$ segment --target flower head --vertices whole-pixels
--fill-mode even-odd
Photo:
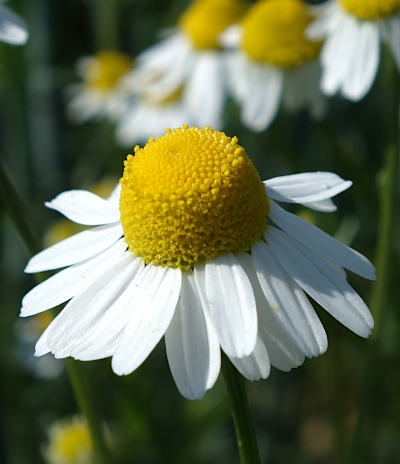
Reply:
[[[305,30],[313,18],[310,6],[301,0],[260,0],[250,8],[241,23],[227,29],[221,36],[222,43],[233,49],[229,59],[230,67],[227,75],[231,92],[242,108],[242,120],[245,125],[256,131],[264,130],[273,121],[282,99],[288,108],[295,110],[304,107],[310,107],[314,116],[320,116],[323,111],[323,101],[318,90],[319,68],[315,61],[321,45],[320,41],[310,40],[305,34]]]
[[[387,43],[390,47],[397,65],[400,70],[400,42],[399,38],[400,24],[400,2],[396,0],[331,0],[315,8],[317,16],[315,20],[309,27],[307,33],[310,38],[319,39],[325,39],[321,54],[322,73],[321,88],[325,94],[332,95],[339,91],[344,97],[354,101],[360,100],[368,93],[375,79],[379,64],[380,46],[382,41]]]
[[[224,51],[220,48],[219,37],[220,33],[228,26],[240,20],[248,6],[244,0],[194,0],[183,13],[179,19],[176,26],[167,38],[140,54],[137,60],[137,67],[131,78],[132,82],[137,86],[140,93],[144,86],[147,97],[153,95],[157,99],[170,95],[178,89],[183,89],[182,96],[182,102],[186,108],[186,113],[195,124],[201,126],[209,124],[216,128],[222,126],[222,111],[226,95],[226,63]]]
[[[33,257],[27,265],[27,273],[67,267],[31,290],[23,299],[21,315],[26,316],[38,313],[66,301],[71,300],[44,332],[36,345],[36,355],[52,352],[57,357],[72,356],[83,361],[112,356],[112,367],[117,374],[127,375],[140,366],[164,335],[168,359],[174,379],[181,393],[191,399],[201,398],[217,379],[220,367],[220,347],[244,376],[252,380],[267,378],[271,365],[286,371],[301,364],[306,356],[316,356],[325,351],[327,344],[325,331],[306,295],[310,296],[342,323],[361,336],[368,336],[373,325],[369,310],[347,282],[343,267],[370,279],[374,279],[374,268],[368,260],[315,227],[281,208],[276,202],[298,203],[323,211],[333,211],[335,207],[330,198],[352,185],[331,173],[306,173],[275,178],[262,183],[249,159],[235,137],[231,138],[217,131],[184,126],[149,142],[127,159],[121,185],[106,201],[86,191],[73,191],[61,193],[47,205],[74,221],[95,226],[55,245]]]
[[[122,53],[114,51],[104,50],[90,57],[81,58],[78,63],[78,72],[82,79],[82,83],[70,87],[71,99],[67,109],[71,118],[77,122],[84,122],[89,119],[93,118],[106,117],[113,119],[119,116],[123,112],[126,95],[123,79],[132,69],[133,65],[133,61],[131,57]]]
[[[49,430],[49,443],[43,452],[47,464],[92,464],[94,461],[94,457],[92,443],[87,425],[83,418],[77,416],[72,418],[54,423]]]

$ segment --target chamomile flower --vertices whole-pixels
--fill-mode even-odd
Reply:
[[[21,45],[25,44],[27,40],[29,35],[26,26],[25,22],[15,13],[9,8],[3,4],[0,0],[0,41],[2,41],[14,45]]]
[[[241,117],[244,124],[254,131],[261,131],[268,127],[275,117],[282,100],[286,107],[294,111],[308,106],[314,116],[319,117],[323,114],[325,102],[318,88],[320,69],[316,59],[320,48],[320,42],[312,41],[305,37],[304,32],[312,18],[308,5],[301,0],[260,0],[249,9],[242,22],[227,29],[221,36],[221,42],[234,50],[230,55],[228,79],[232,95],[241,106]]]
[[[219,35],[226,28],[240,19],[248,6],[244,0],[194,0],[179,19],[177,27],[172,29],[169,35],[159,43],[143,52],[137,59],[134,75],[134,81],[140,85],[143,81],[155,98],[161,99],[184,87],[184,91],[182,97],[191,114],[197,115],[196,124],[202,126],[208,123],[214,127],[220,127],[222,123],[222,112],[226,94],[225,77],[226,70],[224,54],[219,45]]]
[[[95,458],[93,451],[93,447],[88,427],[85,420],[79,416],[55,422],[49,429],[49,442],[43,453],[46,464],[94,464]]]
[[[400,70],[400,0],[330,0],[326,4],[316,7],[317,18],[309,27],[307,32],[308,36],[317,39],[325,39],[321,54],[322,71],[321,87],[323,92],[329,96],[339,92],[349,100],[357,101],[364,97],[371,87],[375,79],[379,63],[381,41],[387,42],[392,51],[396,63]]]
[[[30,260],[26,268],[29,273],[61,268],[66,268],[34,288],[23,298],[21,316],[30,316],[70,300],[41,336],[36,345],[36,356],[51,352],[58,358],[70,356],[80,360],[92,360],[112,356],[112,368],[118,375],[127,375],[140,366],[163,337],[172,374],[181,393],[190,400],[200,398],[215,384],[220,368],[220,348],[226,353],[240,372],[250,380],[267,378],[271,365],[286,371],[301,364],[305,357],[317,356],[327,349],[326,333],[306,293],[349,329],[364,337],[369,336],[373,323],[370,312],[362,300],[347,282],[344,268],[370,279],[374,279],[374,268],[366,258],[279,206],[278,202],[303,204],[315,209],[330,211],[336,209],[330,198],[349,187],[351,183],[332,173],[318,172],[279,177],[263,182],[236,138],[214,130],[183,126],[147,143],[144,148],[135,147],[135,156],[128,155],[119,189],[107,201],[85,191],[66,191],[47,204],[73,221],[94,226],[39,253]]]
[[[195,123],[196,117],[191,112],[182,97],[183,89],[180,88],[172,93],[161,98],[157,98],[151,94],[147,96],[145,90],[138,94],[132,103],[126,111],[121,117],[117,125],[116,132],[116,137],[119,143],[123,146],[131,146],[139,142],[144,142],[151,137],[155,137],[163,134],[167,128],[176,128],[181,126],[185,123]]]
[[[123,83],[123,78],[131,71],[133,64],[133,60],[127,55],[113,51],[100,51],[95,56],[81,58],[78,62],[77,69],[83,83],[69,86],[68,91],[70,95],[70,99],[67,109],[67,113],[72,120],[78,123],[82,123],[94,118],[107,118],[113,120],[119,117],[125,108],[126,92]]]

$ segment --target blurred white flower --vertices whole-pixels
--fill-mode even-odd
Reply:
[[[48,430],[49,441],[48,445],[44,448],[43,455],[47,464],[95,464],[95,460],[93,451],[93,447],[89,431],[85,420],[81,416],[76,416],[71,418],[57,421]]]
[[[9,8],[1,3],[0,4],[0,41],[15,45],[21,45],[25,44],[29,36],[25,22],[15,13]]]
[[[123,146],[131,146],[139,142],[143,142],[152,137],[157,137],[163,134],[166,129],[179,127],[186,123],[194,124],[196,119],[189,109],[182,97],[183,89],[178,90],[162,99],[158,99],[150,95],[146,96],[144,89],[129,106],[118,122],[116,130],[116,137],[118,142]]]
[[[114,51],[101,51],[93,56],[79,59],[77,66],[78,73],[82,79],[82,83],[70,85],[67,90],[69,101],[67,108],[67,115],[74,121],[78,123],[83,123],[90,119],[100,119],[105,118],[114,120],[121,116],[126,107],[128,95],[123,83],[123,78],[132,70],[133,64],[132,58],[127,55]]]
[[[241,23],[230,27],[221,36],[221,43],[230,48],[228,80],[231,93],[241,107],[241,119],[246,126],[255,131],[262,131],[272,123],[282,102],[290,111],[309,107],[314,117],[321,117],[325,110],[325,100],[319,90],[320,67],[316,59],[321,43],[309,40],[304,36],[305,29],[312,19],[310,7],[301,0],[260,0],[250,8]]]
[[[92,360],[112,356],[112,368],[118,375],[128,375],[142,364],[164,335],[169,365],[179,391],[188,399],[200,399],[214,384],[220,371],[220,347],[239,371],[251,381],[269,377],[270,364],[286,372],[302,363],[305,357],[317,356],[327,349],[326,333],[306,294],[352,331],[367,338],[373,326],[373,319],[366,305],[347,282],[345,268],[368,279],[375,279],[374,267],[366,258],[305,221],[281,208],[276,202],[299,203],[317,210],[332,211],[336,208],[330,198],[350,187],[351,183],[332,173],[325,172],[307,173],[274,178],[262,183],[256,170],[237,140],[209,128],[201,129],[185,126],[147,143],[144,148],[135,147],[135,156],[128,155],[120,185],[107,201],[85,191],[70,191],[62,193],[46,205],[75,222],[96,227],[77,234],[39,253],[30,260],[25,270],[30,273],[65,268],[34,288],[22,300],[21,316],[31,316],[70,300],[37,341],[36,356],[52,352],[58,359],[70,356],[80,360]]]
[[[312,39],[325,39],[320,56],[323,69],[321,83],[321,90],[328,95],[334,95],[337,91],[346,98],[353,101],[357,101],[363,98],[370,89],[375,79],[379,65],[380,49],[381,40],[388,43],[392,51],[396,64],[400,70],[400,0],[330,0],[325,4],[314,7],[318,18],[308,27],[307,34]]]
[[[210,125],[214,127],[222,127],[222,112],[226,94],[226,75],[225,56],[218,43],[219,34],[230,25],[238,21],[246,10],[248,5],[244,0],[195,0],[180,17],[177,27],[172,29],[164,40],[143,52],[137,59],[135,71],[132,76],[135,86],[144,85],[151,94],[157,99],[162,99],[180,89],[184,88],[182,99],[188,107],[188,111],[196,117],[195,124],[201,126]]]

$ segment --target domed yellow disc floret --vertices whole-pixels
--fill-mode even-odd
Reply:
[[[345,10],[361,19],[366,20],[377,19],[386,17],[391,15],[400,9],[400,0],[339,0]]]
[[[120,212],[125,239],[131,251],[142,258],[145,262],[188,270],[194,265],[228,252],[246,251],[259,238],[266,225],[269,205],[264,186],[257,172],[236,137],[230,138],[223,133],[208,128],[202,129],[184,126],[156,139],[150,139],[144,148],[135,147],[135,156],[128,155],[121,183]]]
[[[299,66],[317,55],[320,47],[320,42],[310,41],[305,35],[305,29],[312,19],[308,6],[300,0],[263,0],[258,2],[249,10],[242,23],[243,32],[241,48],[251,60],[286,68]]]
[[[92,89],[100,91],[107,91],[113,88],[118,82],[122,76],[132,69],[133,63],[132,59],[127,55],[118,52],[110,51],[101,51],[89,60],[88,61],[84,71],[86,84]]]
[[[223,30],[240,19],[247,9],[248,5],[244,0],[195,0],[184,13],[181,17],[179,23],[180,27],[189,38],[196,49],[214,49],[218,48],[218,39]]]

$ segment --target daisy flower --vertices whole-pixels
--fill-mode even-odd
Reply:
[[[182,97],[183,89],[180,88],[170,94],[163,97],[156,97],[152,94],[146,95],[145,89],[139,92],[126,111],[121,117],[117,125],[116,132],[117,141],[123,146],[131,146],[139,142],[144,142],[152,136],[158,136],[163,134],[167,128],[176,128],[181,126],[185,123],[190,123],[194,124],[196,119],[189,109]]]
[[[239,371],[250,380],[269,377],[270,364],[285,371],[302,364],[304,357],[317,356],[327,349],[326,333],[306,294],[352,331],[363,337],[368,337],[374,322],[367,306],[347,282],[344,268],[369,279],[375,278],[373,266],[365,257],[279,206],[278,202],[302,204],[318,210],[331,211],[336,208],[330,199],[352,184],[329,172],[306,173],[275,178],[263,182],[236,138],[214,130],[183,126],[147,143],[144,148],[135,147],[135,156],[128,155],[120,185],[107,201],[85,191],[66,191],[47,204],[73,221],[94,226],[35,255],[25,269],[27,273],[66,268],[34,288],[22,300],[21,316],[30,316],[70,300],[41,336],[36,345],[36,356],[51,352],[58,358],[70,356],[80,360],[92,360],[112,356],[112,368],[118,375],[127,375],[140,366],[163,337],[172,374],[180,392],[189,399],[200,399],[215,383],[220,369],[220,348],[224,351]]]
[[[69,419],[60,420],[54,423],[50,428],[48,433],[49,437],[49,442],[43,452],[46,464],[92,464],[95,458],[93,451],[93,447],[88,427],[85,420],[81,416],[76,416]]]
[[[219,34],[230,25],[238,21],[244,13],[248,4],[242,0],[194,0],[179,19],[177,27],[173,28],[168,36],[159,43],[143,52],[137,59],[134,77],[136,82],[145,81],[146,86],[149,80],[153,82],[148,88],[156,98],[162,98],[184,87],[183,98],[190,112],[197,115],[196,124],[201,125],[210,124],[214,127],[220,127],[222,123],[222,111],[226,93],[225,84],[225,65],[224,54],[219,45]]]
[[[373,84],[378,69],[381,41],[387,42],[392,50],[397,65],[400,70],[400,0],[330,0],[326,4],[316,7],[317,18],[309,27],[307,33],[309,37],[325,40],[321,53],[322,72],[321,87],[323,92],[328,95],[332,95],[338,92],[350,100],[357,101],[364,97]]]
[[[301,0],[262,0],[257,2],[250,8],[240,25],[235,25],[227,29],[222,35],[220,40],[225,46],[235,50],[230,54],[228,79],[231,93],[241,107],[241,116],[243,124],[255,131],[261,131],[268,127],[275,117],[282,100],[287,108],[293,110],[309,107],[314,116],[319,117],[323,114],[325,103],[318,87],[320,72],[319,65],[316,60],[320,47],[320,42],[312,41],[305,37],[304,32],[312,18],[309,6]]]
[[[25,44],[27,40],[29,35],[26,26],[25,22],[16,14],[10,9],[6,6],[2,4],[1,0],[0,1],[0,41],[15,45],[21,45]]]
[[[78,62],[77,67],[78,73],[82,79],[82,83],[69,86],[68,91],[70,99],[67,109],[67,113],[72,120],[78,123],[82,123],[94,118],[109,118],[113,120],[121,115],[125,107],[126,92],[123,83],[123,78],[132,69],[133,61],[129,56],[115,51],[100,51],[94,56],[81,58]]]

